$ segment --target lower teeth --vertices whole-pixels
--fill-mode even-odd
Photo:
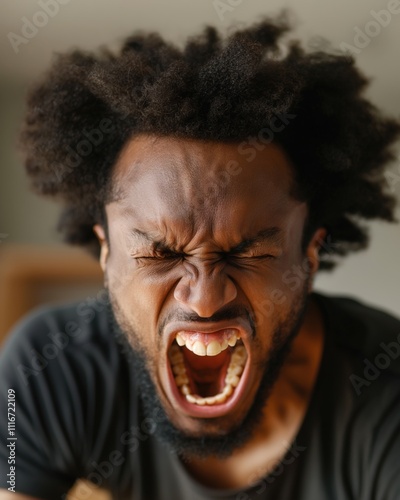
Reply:
[[[236,346],[232,355],[230,361],[225,379],[225,386],[221,392],[213,396],[204,398],[196,394],[192,394],[191,391],[182,353],[177,345],[172,345],[169,356],[176,383],[182,393],[186,398],[189,403],[195,404],[200,406],[222,404],[230,397],[239,383],[247,358],[247,354],[244,346]]]

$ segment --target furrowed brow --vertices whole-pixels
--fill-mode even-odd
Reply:
[[[229,252],[235,253],[239,253],[247,250],[259,243],[268,242],[275,244],[281,243],[282,237],[282,232],[280,228],[276,227],[271,227],[262,230],[257,233],[254,237],[250,237],[245,239],[236,246],[231,248]]]
[[[143,240],[148,243],[152,244],[155,248],[166,249],[170,249],[167,243],[164,239],[161,239],[157,240],[153,238],[147,233],[137,229],[133,229],[129,231],[131,235],[132,236],[137,239]]]
[[[260,231],[253,237],[246,238],[237,245],[229,250],[230,253],[239,253],[247,250],[259,243],[268,242],[268,241],[273,244],[281,244],[282,240],[282,232],[280,228],[276,227],[270,227]],[[165,239],[155,239],[145,232],[137,229],[132,229],[130,232],[133,237],[141,240],[153,245],[156,248],[173,251],[168,244]]]

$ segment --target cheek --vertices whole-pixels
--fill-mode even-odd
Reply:
[[[129,323],[142,330],[144,329],[152,335],[156,330],[160,313],[162,309],[172,293],[175,284],[179,278],[178,271],[174,271],[160,272],[160,269],[154,270],[149,266],[139,267],[133,259],[116,253],[109,261],[107,267],[107,279],[109,289]]]
[[[284,324],[294,309],[308,282],[309,269],[299,254],[294,260],[292,255],[288,255],[265,266],[260,266],[255,270],[232,273],[232,277],[239,285],[255,316],[255,326],[263,331],[268,337],[280,325]]]

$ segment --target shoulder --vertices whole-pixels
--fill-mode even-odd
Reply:
[[[96,298],[89,298],[82,301],[56,305],[43,306],[35,309],[18,322],[8,336],[5,343],[3,351],[10,355],[17,352],[21,354],[26,353],[31,349],[43,351],[44,355],[57,351],[66,353],[71,350],[77,349],[94,343],[100,348],[105,344],[110,344],[112,336],[108,334],[107,299],[99,294]]]
[[[108,310],[108,296],[99,294],[96,298],[89,298],[83,301],[53,306],[41,307],[33,311],[19,322],[10,333],[0,354],[0,374],[11,382],[32,387],[33,382],[39,387],[46,383],[52,384],[56,380],[60,386],[73,378],[79,386],[91,384],[97,385],[112,375],[112,380],[117,380],[121,370],[126,370],[126,360],[112,330]]]
[[[331,331],[335,343],[353,354],[355,358],[367,359],[374,363],[376,358],[378,365],[384,363],[388,372],[400,377],[400,319],[389,313],[350,297],[329,296],[320,294],[313,294],[321,308],[325,319],[327,329]]]
[[[0,355],[0,408],[2,415],[7,405],[7,391],[12,390],[17,408],[18,438],[19,487],[41,498],[43,491],[36,491],[31,478],[38,478],[37,488],[46,488],[46,495],[50,491],[57,497],[68,490],[76,478],[93,473],[93,463],[103,463],[117,448],[123,457],[123,446],[118,442],[123,430],[128,428],[130,403],[137,401],[129,365],[116,339],[109,318],[108,302],[105,295],[75,303],[37,308],[14,327]],[[113,477],[117,485],[121,471],[117,468]],[[7,460],[3,449],[0,453],[0,464]]]
[[[398,318],[380,309],[346,297],[329,297],[325,295],[316,294],[316,300],[320,305],[324,316],[327,333],[328,353],[324,359],[329,368],[326,373],[326,392],[324,403],[327,409],[326,418],[332,426],[326,435],[331,435],[334,442],[333,447],[340,458],[341,472],[346,475],[345,482],[353,490],[352,497],[378,500],[386,498],[395,498],[400,488],[400,341],[400,322]],[[390,492],[393,496],[385,496]]]

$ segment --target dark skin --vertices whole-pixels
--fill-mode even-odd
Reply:
[[[286,323],[304,288],[284,285],[282,275],[295,266],[307,265],[309,281],[307,295],[311,290],[312,278],[318,268],[318,250],[326,230],[319,228],[303,251],[302,237],[307,215],[307,204],[294,198],[293,167],[282,149],[270,144],[249,164],[240,154],[237,145],[141,135],[129,141],[121,153],[112,173],[115,198],[106,205],[109,239],[100,225],[94,227],[101,245],[101,263],[109,290],[118,305],[121,320],[131,333],[128,337],[133,346],[140,346],[146,354],[148,368],[165,411],[175,426],[193,436],[226,434],[244,419],[253,402],[264,365],[271,347],[272,332]],[[208,318],[231,305],[245,307],[255,318],[256,336],[247,338],[246,345],[251,361],[251,368],[245,393],[229,412],[215,418],[196,418],[179,406],[167,381],[167,350],[171,341],[163,329],[178,312],[190,313],[202,318]],[[193,459],[188,466],[193,475],[206,484],[217,487],[239,487],[254,481],[270,469],[285,453],[284,442],[293,440],[305,415],[320,363],[323,341],[323,326],[318,307],[310,300],[301,327],[270,396],[261,422],[250,440],[227,459]],[[259,304],[270,304],[268,310]]]

